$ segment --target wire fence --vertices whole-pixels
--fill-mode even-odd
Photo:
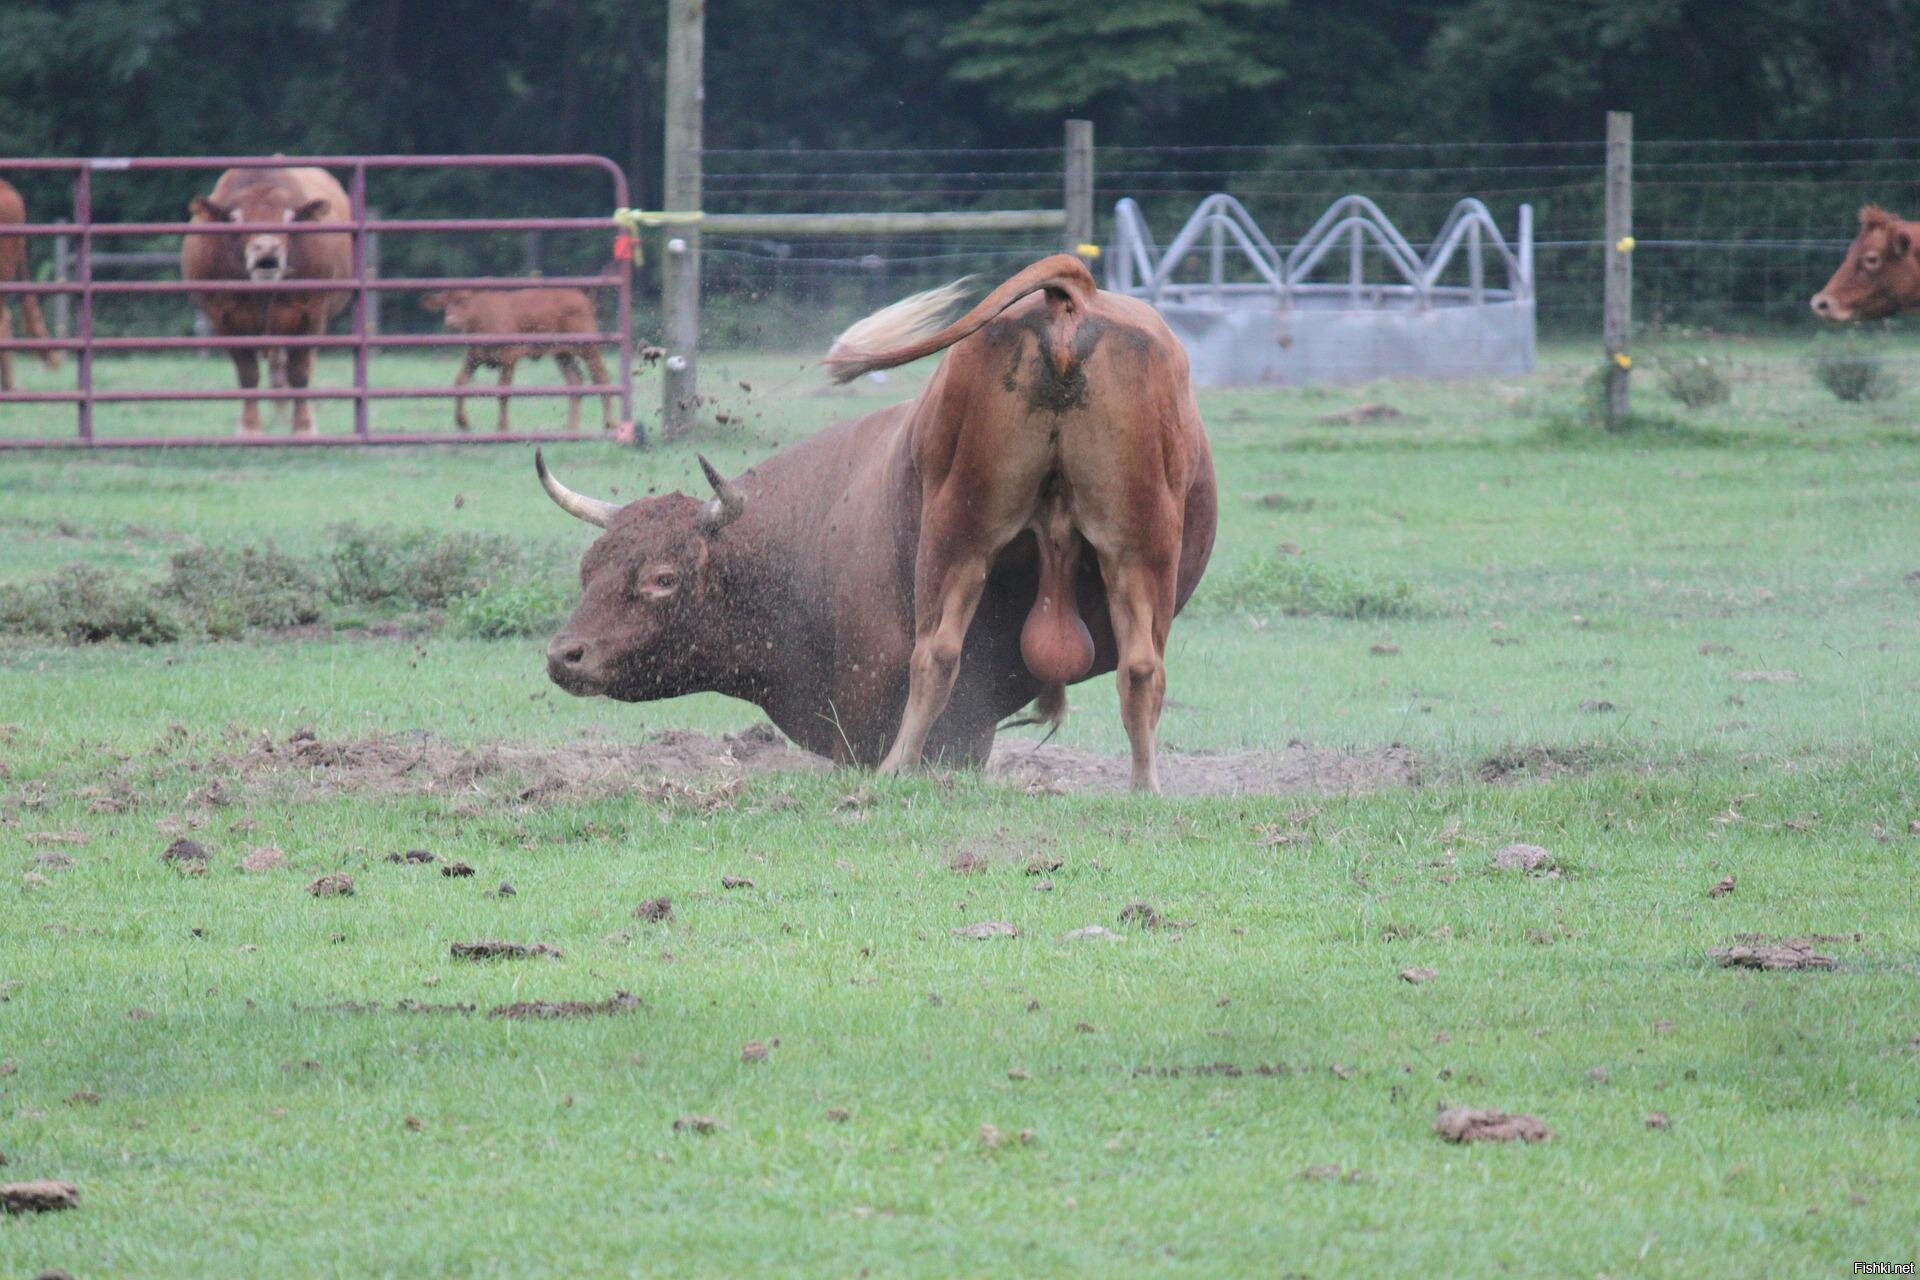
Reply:
[[[1908,214],[1920,209],[1920,137],[1776,141],[1640,140],[1634,155],[1634,315],[1637,341],[1653,343],[1691,337],[1783,337],[1821,333],[1806,304],[1845,256],[1860,206],[1873,201]],[[1601,321],[1604,205],[1604,142],[1099,147],[1096,166],[1096,239],[1107,241],[1115,202],[1132,197],[1163,244],[1205,195],[1223,191],[1238,197],[1284,254],[1335,199],[1352,192],[1370,196],[1417,247],[1427,244],[1459,198],[1476,196],[1511,230],[1523,203],[1534,207],[1539,327],[1543,340],[1598,339]],[[1059,246],[1041,235],[972,235],[781,240],[706,237],[707,344],[816,345],[845,322],[903,293],[972,272],[995,276]],[[1058,148],[954,150],[713,150],[705,153],[706,209],[717,212],[967,209],[1057,207],[1063,160]]]

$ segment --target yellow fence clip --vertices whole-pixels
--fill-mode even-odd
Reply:
[[[1616,353],[1613,357],[1613,363],[1622,370],[1629,370],[1632,365],[1632,359],[1626,352]]]
[[[1634,250],[1636,243],[1635,238],[1629,235],[1621,238],[1614,245],[1615,250],[1622,254],[1628,254]]]
[[[1102,250],[1099,245],[1091,243],[1080,243],[1075,246],[1074,253],[1083,259],[1090,261],[1097,259],[1101,256]]]
[[[643,264],[644,260],[639,233],[643,227],[698,226],[704,219],[704,213],[699,211],[649,211],[633,208],[617,208],[611,218],[622,228],[622,235],[615,240],[614,255],[617,261],[631,261],[636,266]]]

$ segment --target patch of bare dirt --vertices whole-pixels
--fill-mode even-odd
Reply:
[[[467,943],[456,942],[450,945],[450,953],[453,958],[477,961],[500,959],[516,959],[541,957],[562,958],[563,953],[558,949],[546,944],[523,944],[499,941],[479,941]]]
[[[1714,899],[1725,897],[1735,893],[1737,878],[1733,875],[1728,875],[1709,889],[1707,893],[1708,897]]]
[[[1584,774],[1590,767],[1588,752],[1579,748],[1565,748],[1534,745],[1520,745],[1507,748],[1486,757],[1479,762],[1478,773],[1481,781],[1491,783],[1532,781]]]
[[[1438,1114],[1434,1122],[1434,1132],[1444,1140],[1455,1143],[1524,1141],[1529,1143],[1544,1141],[1552,1138],[1552,1133],[1537,1117],[1521,1114],[1511,1114],[1496,1110],[1468,1108],[1448,1108]]]
[[[1366,403],[1348,410],[1322,415],[1315,420],[1322,425],[1334,425],[1355,426],[1402,419],[1406,414],[1394,406],[1384,403]]]
[[[687,1115],[677,1118],[671,1126],[675,1133],[691,1133],[701,1135],[708,1135],[724,1129],[725,1125],[715,1118],[702,1115]]]
[[[1352,794],[1421,784],[1421,765],[1415,752],[1399,744],[1358,752],[1315,747],[1296,742],[1280,750],[1221,753],[1161,753],[1159,770],[1164,792],[1170,795],[1262,795],[1319,792]],[[1108,756],[1077,748],[1049,745],[1036,748],[1011,738],[996,744],[988,765],[989,775],[1037,793],[1124,792],[1130,785],[1130,761],[1123,755]]]
[[[248,873],[263,873],[285,866],[287,859],[283,851],[273,846],[260,846],[251,851],[241,862],[241,868]]]
[[[333,874],[318,878],[307,886],[307,893],[318,898],[327,898],[351,896],[356,892],[354,882],[351,876],[344,874]]]
[[[631,1012],[641,1007],[641,1001],[629,993],[620,990],[606,1000],[595,1002],[571,1001],[523,1001],[497,1006],[487,1013],[488,1018],[511,1020],[557,1020],[612,1016]]]
[[[1496,870],[1517,870],[1532,874],[1552,874],[1557,870],[1554,856],[1547,850],[1537,845],[1516,842],[1506,845],[1495,854],[1490,864]]]
[[[73,1184],[54,1180],[0,1184],[0,1208],[11,1214],[51,1212],[77,1208],[79,1204],[79,1191]]]
[[[669,898],[661,897],[645,901],[635,908],[633,914],[634,918],[651,923],[661,923],[672,919],[672,906]]]
[[[1709,953],[1722,967],[1745,968],[1767,971],[1788,971],[1810,969],[1830,970],[1837,967],[1836,958],[1813,950],[1815,943],[1824,939],[1788,939],[1775,943],[1752,941],[1714,950]]]
[[[722,875],[721,884],[724,890],[750,889],[755,887],[755,883],[750,877],[731,875]]]

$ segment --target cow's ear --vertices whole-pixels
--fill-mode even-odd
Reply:
[[[449,298],[445,292],[435,291],[421,296],[418,301],[420,306],[427,311],[435,312],[444,311]]]
[[[303,204],[295,211],[294,220],[303,222],[318,221],[327,210],[328,202],[324,199],[316,198]]]
[[[194,218],[204,221],[225,221],[229,219],[231,211],[227,206],[223,206],[204,196],[194,196],[189,203],[189,211]]]
[[[1889,238],[1887,255],[1890,259],[1904,257],[1912,249],[1912,237],[1910,232],[1904,227],[1895,231]]]

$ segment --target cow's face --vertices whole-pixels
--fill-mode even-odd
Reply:
[[[289,226],[295,223],[319,221],[326,211],[327,201],[316,199],[295,204],[287,192],[276,187],[262,185],[248,188],[232,203],[217,202],[207,197],[195,197],[188,206],[195,222],[220,221],[252,224],[273,223]],[[241,255],[247,276],[254,281],[277,281],[287,276],[290,264],[291,236],[285,231],[247,233],[241,246]]]
[[[1827,285],[1811,299],[1811,309],[1821,318],[1838,322],[1880,319],[1920,305],[1920,264],[1909,225],[1876,206],[1869,205],[1860,211],[1861,228],[1844,261]]]
[[[475,302],[474,290],[456,289],[432,292],[421,297],[420,304],[425,310],[444,312],[445,327],[452,332],[468,331],[471,327]]]
[[[543,486],[558,505],[578,518],[606,529],[582,558],[582,597],[569,620],[548,646],[548,677],[575,696],[605,696],[628,702],[675,696],[697,690],[701,652],[709,647],[714,620],[707,592],[712,541],[744,508],[743,498],[702,459],[717,496],[705,504],[681,495],[642,500],[623,507],[573,493],[551,476],[537,452],[536,467]]]

